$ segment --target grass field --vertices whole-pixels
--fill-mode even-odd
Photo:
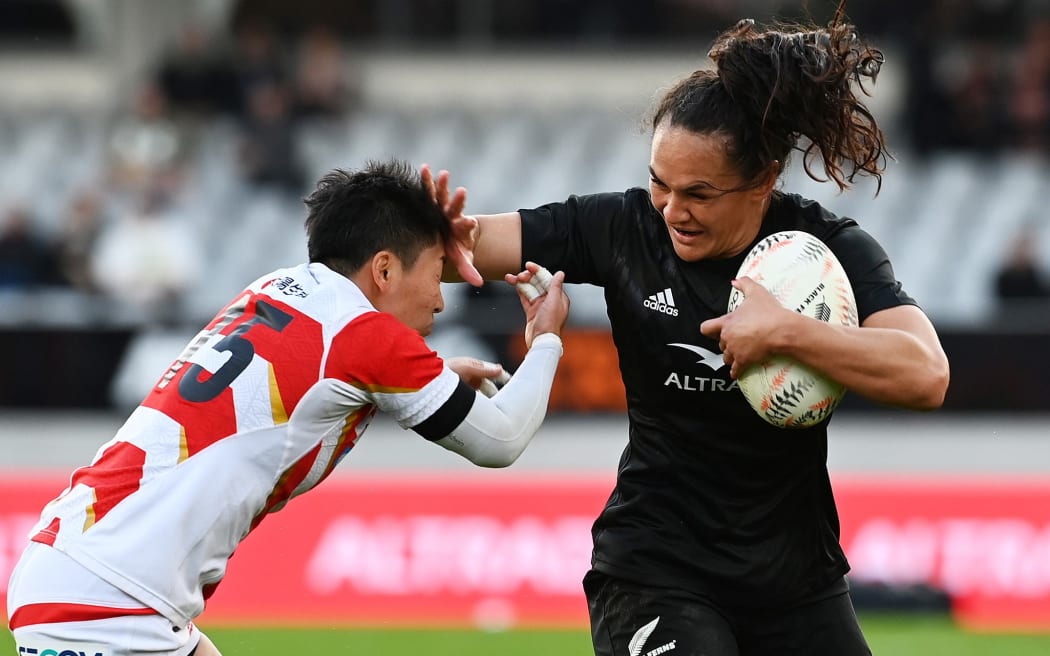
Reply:
[[[587,655],[591,653],[589,637],[585,631],[516,631],[497,633],[473,631],[309,629],[252,628],[203,628],[226,656],[286,656],[290,654],[381,654],[385,656],[413,656],[422,653],[432,656],[486,656]],[[1050,634],[1030,635],[975,634],[962,631],[946,616],[893,616],[867,615],[861,620],[875,656],[1045,656],[1050,653]],[[5,632],[0,640],[0,653],[15,654],[10,634]]]

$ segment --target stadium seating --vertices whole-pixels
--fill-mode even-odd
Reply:
[[[301,125],[296,137],[309,181],[331,168],[360,166],[365,160],[397,157],[452,170],[454,184],[468,187],[470,211],[489,212],[519,208],[583,193],[647,184],[648,139],[639,116],[615,109],[587,107],[547,112],[522,108],[498,114],[467,111],[365,108],[341,121]],[[1018,227],[1046,216],[1041,194],[1050,179],[1050,164],[1044,159],[1017,156],[988,161],[977,155],[946,154],[919,161],[907,152],[896,152],[877,198],[873,181],[863,179],[848,193],[805,177],[799,158],[792,162],[781,186],[816,199],[837,213],[853,216],[884,244],[907,288],[939,323],[978,325],[991,313],[994,299],[990,282]],[[239,177],[234,163],[237,135],[235,126],[220,122],[207,127],[190,160],[187,181],[178,200],[179,210],[199,233],[208,269],[202,278],[211,282],[190,303],[194,322],[207,315],[246,279],[280,264],[304,258],[301,204],[297,195],[248,187]],[[6,204],[31,201],[38,231],[57,238],[69,200],[85,186],[101,184],[109,119],[102,116],[55,112],[0,113],[0,198]],[[604,324],[603,306],[593,290],[584,290],[573,320],[585,324]],[[1050,250],[1050,230],[1040,232],[1044,252]]]

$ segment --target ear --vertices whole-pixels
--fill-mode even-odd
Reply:
[[[781,168],[780,161],[774,160],[769,166],[761,178],[761,181],[755,186],[747,190],[748,195],[752,196],[753,200],[764,202],[772,192],[778,179]]]
[[[393,283],[393,279],[396,274],[397,263],[397,259],[391,252],[383,250],[376,253],[373,257],[371,261],[370,269],[372,281],[376,288],[382,292],[387,292]]]
[[[764,197],[770,194],[775,186],[781,171],[781,164],[778,160],[774,160],[770,165],[766,173],[766,177],[760,185],[755,190],[760,196]]]

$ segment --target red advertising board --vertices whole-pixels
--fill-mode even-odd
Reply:
[[[368,474],[333,478],[265,520],[237,551],[202,620],[208,624],[253,623],[349,625],[528,626],[586,626],[586,609],[580,582],[589,564],[591,522],[606,500],[612,481],[607,477],[481,471],[472,475]],[[1050,630],[1050,480],[993,480],[978,478],[839,478],[834,481],[842,525],[842,540],[853,567],[853,580],[895,583],[928,583],[950,592],[959,620],[975,628],[1022,628]],[[0,587],[5,588],[8,575],[40,507],[64,486],[64,474],[10,475],[0,476]]]
[[[1050,479],[1042,477],[987,478],[988,477],[848,478],[833,481],[840,514],[843,546],[851,563],[853,580],[895,583],[928,583],[949,593],[957,620],[973,628],[1050,630]]]
[[[209,623],[357,624],[362,625],[583,626],[587,616],[580,582],[590,563],[590,526],[612,488],[610,477],[519,475],[508,472],[478,470],[476,474],[440,477],[413,473],[338,477],[291,501],[285,509],[266,518],[240,546],[230,562],[227,576],[209,601],[204,618]],[[0,479],[0,524],[6,549],[0,562],[3,585],[39,508],[65,484],[60,477]]]

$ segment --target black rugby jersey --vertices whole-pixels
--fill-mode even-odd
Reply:
[[[828,420],[808,429],[778,429],[762,420],[747,402],[723,362],[718,343],[700,334],[700,322],[726,313],[731,282],[750,247],[733,259],[686,262],[677,257],[661,215],[653,208],[647,190],[636,188],[625,192],[570,197],[567,201],[522,211],[522,258],[566,273],[566,281],[603,287],[627,399],[630,438],[620,460],[615,489],[593,527],[593,567],[608,573],[645,584],[687,589],[729,604],[778,605],[806,598],[841,579],[849,567],[839,543],[839,524],[826,465]],[[777,231],[801,229],[824,241],[839,258],[853,285],[861,321],[879,310],[915,302],[904,293],[881,246],[851,219],[836,217],[815,203],[795,195],[776,193],[755,242]]]

